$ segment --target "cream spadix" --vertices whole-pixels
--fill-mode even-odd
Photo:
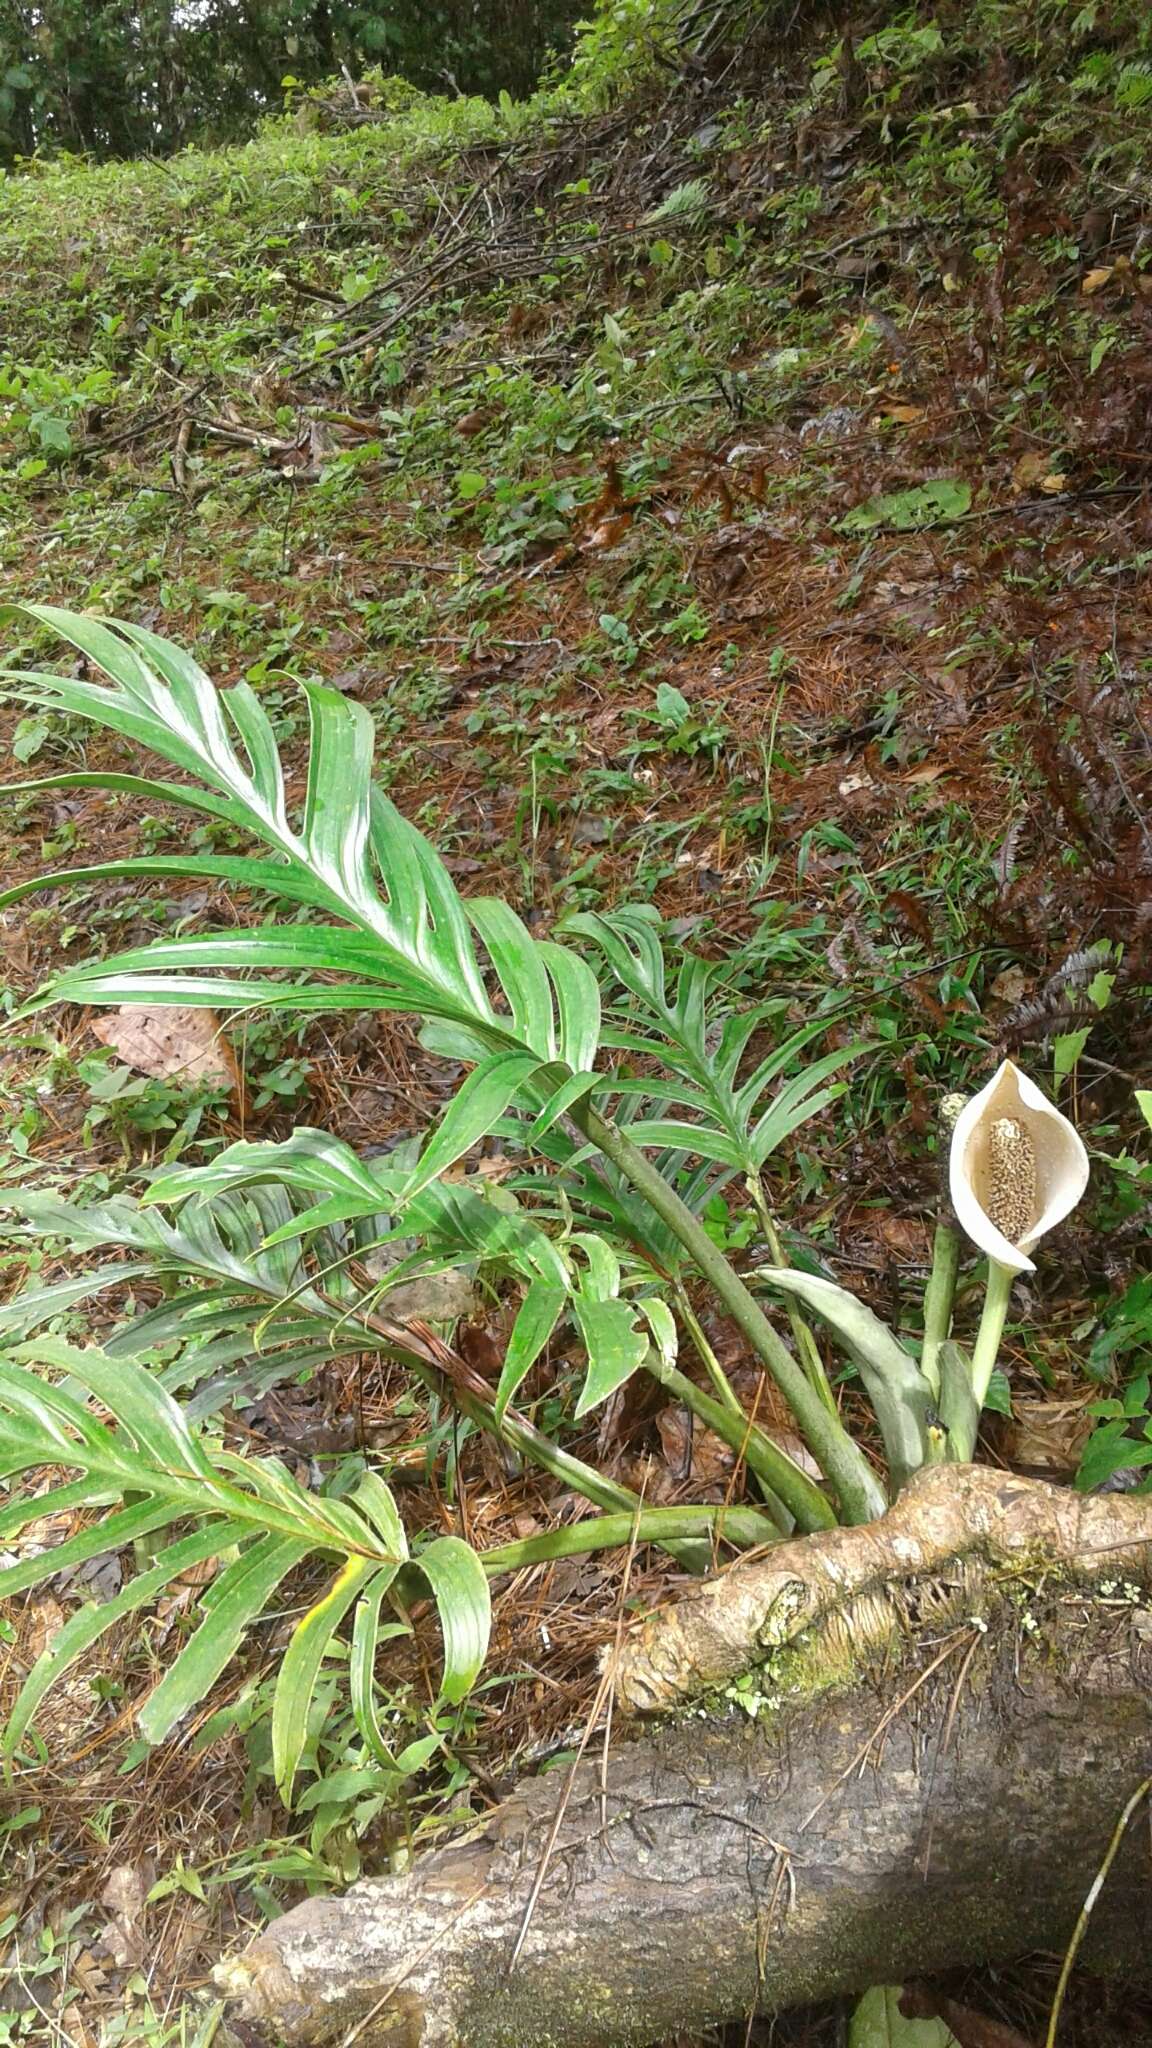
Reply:
[[[964,1104],[952,1132],[949,1174],[951,1200],[960,1225],[976,1246],[997,1264],[1015,1273],[1035,1270],[1029,1252],[1039,1239],[1072,1211],[1083,1197],[1089,1175],[1088,1154],[1075,1128],[1028,1076],[1006,1059],[986,1086]]]

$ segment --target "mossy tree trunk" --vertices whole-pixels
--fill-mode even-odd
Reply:
[[[293,1909],[218,1975],[268,2035],[295,2044],[388,2042],[410,2048],[623,2048],[740,2015],[1067,1942],[1124,1802],[1152,1768],[1152,1616],[1148,1596],[1152,1502],[1089,1500],[973,1468],[922,1474],[880,1525],[813,1536],[730,1573],[638,1633],[618,1670],[620,1700],[671,1709],[575,1772],[518,1960],[510,1967],[566,1785],[562,1773],[525,1783],[475,1831],[396,1877]],[[1145,1828],[1125,1846],[1093,1915],[1093,1949],[1134,1969],[1152,1953],[1152,1884]]]

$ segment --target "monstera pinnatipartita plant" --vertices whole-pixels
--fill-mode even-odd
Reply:
[[[118,1599],[69,1622],[34,1669],[7,1733],[11,1754],[45,1690],[118,1614],[151,1600],[194,1553],[222,1565],[197,1631],[141,1720],[156,1740],[214,1683],[289,1571],[326,1556],[334,1575],[298,1625],[281,1668],[276,1772],[288,1797],[320,1664],[346,1617],[352,1615],[352,1683],[360,1731],[375,1745],[375,1647],[415,1583],[434,1594],[445,1630],[445,1690],[459,1698],[484,1660],[491,1574],[567,1550],[638,1538],[661,1543],[693,1570],[707,1566],[718,1534],[739,1547],[875,1518],[920,1465],[970,1453],[995,1348],[990,1314],[972,1363],[947,1336],[956,1258],[939,1260],[921,1360],[848,1291],[783,1261],[764,1174],[775,1149],[843,1094],[859,1041],[804,1058],[828,1020],[782,1031],[780,997],[741,1004],[720,967],[689,955],[672,976],[655,914],[644,908],[569,918],[563,938],[535,938],[505,901],[461,898],[437,852],[372,782],[374,729],[367,709],[316,683],[305,686],[311,733],[303,794],[295,801],[266,711],[246,682],[219,691],[190,655],[143,627],[29,605],[25,616],[72,644],[84,673],[6,672],[23,703],[90,722],[168,763],[177,779],[95,767],[38,777],[24,791],[104,789],[208,818],[253,850],[161,853],[78,866],[9,889],[7,906],[32,890],[141,879],[206,879],[268,905],[264,921],[178,935],[62,970],[27,1006],[153,1003],[299,1012],[380,1009],[413,1018],[427,1047],[467,1066],[466,1077],[416,1154],[366,1162],[334,1135],[301,1128],[282,1144],[241,1141],[203,1165],[161,1172],[140,1195],[88,1206],[33,1192],[8,1195],[21,1229],[118,1257],[15,1300],[2,1314],[10,1351],[0,1374],[0,1470],[78,1470],[49,1499],[99,1509],[103,1520],[69,1542],[68,1561],[163,1530],[173,1537]],[[204,1434],[231,1396],[316,1370],[338,1351],[384,1353],[478,1426],[602,1510],[578,1525],[477,1557],[457,1538],[409,1548],[383,1474],[369,1468],[342,1498],[310,1494],[272,1460],[237,1459]],[[586,1360],[572,1421],[647,1371],[740,1455],[758,1494],[749,1505],[656,1511],[539,1429],[519,1400],[529,1373],[562,1322],[576,1332]],[[1075,1133],[1026,1080],[1007,1067],[961,1116],[952,1154],[960,1220],[1006,1275],[1069,1200]],[[389,1313],[392,1289],[462,1263],[515,1294],[518,1306],[497,1386],[479,1377],[436,1329]],[[692,1307],[687,1282],[707,1287],[786,1402],[808,1457],[796,1458],[742,1409]],[[731,1181],[746,1188],[774,1262],[756,1277],[784,1306],[792,1348],[703,1225],[704,1205]],[[163,1297],[92,1351],[66,1352],[39,1332],[63,1310],[122,1281],[162,1283]],[[809,1319],[823,1323],[857,1370],[874,1411],[887,1467],[882,1475],[843,1421]],[[1033,1202],[1009,1214],[979,1188],[987,1146],[1008,1158],[1008,1125],[1033,1147]],[[519,1168],[502,1191],[459,1169],[476,1145],[495,1136]],[[59,1568],[59,1552],[0,1570],[0,1597]],[[46,1509],[31,1493],[0,1512],[0,1539]],[[684,1372],[678,1349],[687,1334],[710,1385]],[[158,1371],[140,1360],[176,1344],[180,1355]],[[364,1259],[384,1252],[387,1270],[369,1280]]]

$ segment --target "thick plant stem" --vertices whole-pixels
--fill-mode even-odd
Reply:
[[[604,1510],[620,1512],[633,1519],[643,1506],[638,1495],[611,1480],[560,1447],[514,1411],[507,1410],[498,1422],[492,1405],[461,1389],[454,1390],[461,1412],[504,1441],[532,1463],[539,1466]],[[710,1569],[711,1545],[697,1539],[687,1541],[658,1539],[685,1568],[697,1573]]]
[[[660,1363],[653,1352],[649,1368],[658,1381],[731,1448],[784,1506],[804,1533],[837,1525],[834,1510],[818,1486],[770,1437],[738,1408],[734,1413],[725,1402],[716,1401],[676,1368]]]
[[[959,1262],[959,1234],[950,1223],[941,1221],[935,1230],[931,1270],[924,1297],[924,1332],[920,1363],[921,1372],[931,1388],[934,1399],[939,1400],[941,1388],[940,1361],[941,1346],[949,1337]]]
[[[601,1509],[634,1517],[643,1507],[639,1496],[564,1450],[515,1411],[507,1408],[501,1418],[496,1415],[493,1394],[478,1377],[466,1383],[448,1367],[461,1364],[445,1345],[444,1364],[414,1348],[399,1344],[394,1327],[370,1312],[354,1319],[371,1334],[374,1345],[398,1357],[431,1390],[442,1396],[446,1388],[462,1414]],[[707,1541],[690,1537],[686,1540],[656,1538],[685,1570],[701,1575],[711,1567],[712,1547]]]
[[[798,1354],[810,1380],[832,1416],[838,1415],[835,1397],[826,1374],[814,1333],[794,1302],[786,1302],[785,1307]],[[785,1252],[759,1176],[749,1177],[746,1184],[754,1204],[773,1263],[776,1267],[788,1267],[791,1263]]]
[[[827,1408],[746,1287],[686,1205],[647,1158],[620,1130],[605,1120],[585,1102],[573,1107],[571,1116],[587,1139],[605,1154],[673,1232],[779,1387],[805,1440],[838,1497],[842,1520],[855,1525],[874,1519],[884,1512],[887,1502],[883,1488],[858,1446]],[[804,1501],[799,1492],[793,1499],[779,1487],[781,1497],[800,1522]]]
[[[972,1356],[972,1381],[977,1411],[983,1408],[998,1355],[1015,1275],[1012,1270],[990,1259],[984,1305]]]
[[[638,1542],[666,1544],[676,1538],[700,1538],[751,1548],[779,1542],[781,1533],[768,1518],[750,1507],[690,1506],[591,1517],[536,1536],[514,1541],[481,1553],[480,1561],[491,1576],[544,1562]]]

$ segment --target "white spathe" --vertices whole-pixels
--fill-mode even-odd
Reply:
[[[953,1128],[949,1166],[951,1200],[960,1226],[981,1251],[1001,1266],[1019,1272],[1036,1270],[1028,1252],[1039,1239],[1078,1206],[1089,1180],[1089,1157],[1076,1129],[1027,1075],[1006,1059],[984,1088],[966,1102]],[[1017,1119],[1031,1143],[1034,1155],[1036,1194],[1033,1216],[1015,1243],[997,1227],[989,1213],[991,1128],[998,1119]]]

